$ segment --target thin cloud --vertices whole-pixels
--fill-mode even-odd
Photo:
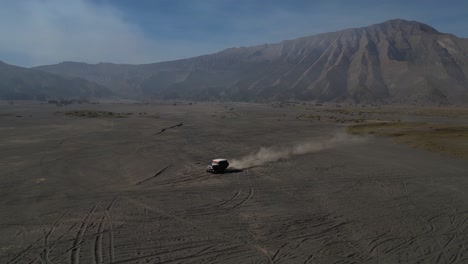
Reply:
[[[224,0],[188,1],[132,1],[84,0],[26,0],[22,1],[4,0],[0,12],[0,59],[12,64],[24,66],[31,66],[56,63],[67,60],[92,63],[105,62],[140,64],[191,57],[216,52],[229,47],[258,45],[354,27],[361,27],[395,18],[415,20],[428,24],[443,32],[453,33],[466,38],[466,29],[458,25],[464,25],[466,4],[459,8],[446,5],[442,8],[437,8],[442,4],[431,0],[421,8],[419,3],[404,1],[383,1],[379,2],[364,0],[355,2],[343,1],[298,1],[292,4],[281,1],[272,1],[267,5],[261,1]]]
[[[76,1],[51,0],[43,1],[10,1],[3,3],[0,12],[0,34],[2,38],[0,45],[0,56],[9,58],[13,54],[20,55],[22,61],[12,61],[11,63],[27,66],[55,63],[67,60],[93,63],[102,62],[129,63],[148,63],[177,57],[174,51],[177,47],[181,48],[179,43],[170,43],[166,41],[158,41],[146,36],[138,26],[125,20],[122,12],[108,4],[102,3],[98,5],[89,1],[80,0]],[[171,51],[166,49],[172,46]]]

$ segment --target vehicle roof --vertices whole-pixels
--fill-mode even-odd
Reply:
[[[213,162],[216,162],[227,161],[227,159],[213,159]]]

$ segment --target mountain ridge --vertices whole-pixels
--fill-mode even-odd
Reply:
[[[138,65],[103,63],[93,64],[65,62],[59,64],[35,67],[34,69],[63,75],[83,78],[111,88],[119,95],[138,98],[208,100],[267,101],[290,100],[309,100],[321,102],[375,103],[396,104],[451,105],[468,104],[468,39],[459,38],[451,34],[443,33],[428,25],[414,21],[395,19],[365,27],[354,28],[308,36],[272,44],[266,44],[247,47],[228,48],[216,53],[172,61]]]
[[[12,65],[0,61],[0,99],[7,100],[45,100],[49,99],[66,98],[86,99],[91,98],[100,98],[109,96],[113,93],[107,88],[80,78],[72,77],[66,77],[58,75]]]

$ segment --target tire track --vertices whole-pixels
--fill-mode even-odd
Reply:
[[[448,262],[451,258],[447,255],[446,248],[451,241],[453,240],[454,236],[448,241],[450,242],[443,245],[442,245],[440,241],[435,237],[434,232],[427,232],[427,235],[431,237],[431,238],[439,247],[439,253],[437,262],[439,262],[441,258],[444,258],[445,262]],[[404,185],[404,192],[398,183],[399,182],[395,180],[395,184],[400,194],[404,197],[407,202],[413,205],[415,205],[408,197],[409,195],[405,180],[400,183]],[[423,237],[425,235],[419,235],[418,237],[414,231],[412,231],[414,239],[418,247],[419,252],[423,247],[420,243],[419,239]],[[423,225],[427,225],[427,222],[419,215],[418,214],[417,218],[420,222]],[[408,225],[409,221],[406,217],[402,217],[404,218],[406,224]],[[424,255],[420,253],[422,257]],[[453,227],[453,223],[451,223],[452,225]]]
[[[104,232],[105,219],[106,219],[109,213],[112,208],[115,201],[115,199],[114,199],[105,210],[98,227],[97,233],[97,237],[95,238],[94,253],[94,259],[96,264],[100,264],[103,263],[103,259],[102,244]]]
[[[221,255],[232,254],[237,254],[244,253],[245,249],[241,246],[234,246],[232,247],[223,249],[208,251],[210,252],[198,253],[195,257],[195,255],[184,256],[170,259],[170,260],[161,261],[155,262],[160,264],[165,263],[180,263],[183,261],[194,261],[210,258],[214,258]],[[181,251],[185,251],[189,248],[182,248],[182,249],[171,250],[167,252],[164,252],[147,255],[115,262],[115,264],[131,263],[135,263],[140,260],[145,260],[151,258],[159,257],[176,252]],[[191,249],[195,247],[190,247]]]
[[[234,202],[242,193],[242,189],[237,189],[234,195],[230,198],[226,200],[218,201],[209,203],[192,210],[188,213],[193,216],[197,216],[211,214],[219,214],[219,210],[223,210],[224,211],[232,209],[234,207],[229,207],[228,204],[230,204]]]
[[[55,229],[63,215],[53,224],[53,225],[47,234],[45,235],[44,240],[44,247],[39,246],[35,246],[35,244],[42,240],[44,238],[40,238],[23,250],[12,259],[7,262],[7,264],[14,263],[18,262],[20,260],[27,254],[34,250],[38,249],[43,248],[42,254],[45,256],[45,251],[49,252],[54,249],[58,241],[65,236],[68,231],[70,231],[70,229],[69,229],[53,243],[49,243],[50,236]],[[44,258],[44,257],[40,255],[36,258],[38,258],[47,263],[52,263],[51,261],[47,262]]]
[[[159,171],[153,176],[148,178],[136,183],[135,185],[139,185],[143,183],[153,179],[157,177],[161,174],[167,169],[173,165],[169,165]]]
[[[57,238],[50,249],[51,251],[59,244],[58,242],[70,232],[77,224],[76,222],[75,224],[71,225],[71,227],[66,230],[59,238]],[[60,256],[57,256],[53,259],[51,260],[54,261],[62,255],[58,255]]]
[[[274,262],[268,253],[267,250],[258,246],[255,246],[255,248],[265,256],[270,264],[274,264]]]
[[[314,255],[311,255],[305,260],[304,264],[309,264],[310,262],[314,257]]]
[[[203,249],[193,254],[192,256],[196,256],[204,254],[208,252],[209,251],[211,251],[219,247],[221,245],[216,244],[214,245],[213,245],[206,247]]]
[[[98,206],[96,203],[86,215],[81,224],[78,231],[75,239],[73,243],[70,259],[71,263],[74,264],[78,264],[79,262],[79,257],[81,246],[81,244],[83,240],[84,234],[87,228],[89,220],[96,210]]]
[[[222,232],[213,231],[213,230],[206,226],[202,226],[195,224],[191,221],[179,216],[169,213],[162,209],[158,208],[152,207],[136,200],[125,196],[120,197],[123,198],[133,204],[147,209],[148,210],[156,213],[164,217],[171,219],[180,223],[186,226],[208,234],[208,233],[212,236],[216,237],[225,241],[228,241],[236,243],[241,243],[250,248],[248,241],[239,238],[235,238],[226,234]]]
[[[224,205],[232,202],[238,197],[239,197],[242,192],[242,190],[241,189],[237,189],[237,190],[234,196],[231,198],[223,202],[216,207],[220,207]]]
[[[162,182],[161,181],[160,186],[166,185],[171,186],[176,186],[182,184],[190,184],[195,182],[199,182],[205,180],[213,179],[213,176],[211,175],[203,176],[206,174],[200,173],[195,175],[190,175],[193,177],[189,177],[183,178],[179,180],[173,180],[167,179],[167,181]],[[199,176],[200,177],[195,177],[195,176]]]
[[[110,213],[110,209],[107,211],[105,211],[107,222],[109,229],[108,236],[109,234],[109,249],[110,263],[114,263],[115,261],[115,250],[114,231],[111,214]]]
[[[8,264],[13,263],[17,263],[17,261],[18,261],[27,253],[33,248],[33,245],[29,245],[27,248],[22,251],[12,259],[6,263]],[[36,242],[40,241],[42,239],[38,239]]]
[[[249,201],[253,197],[254,193],[254,188],[251,187],[249,190],[249,192],[247,196],[243,201],[238,204],[233,206],[232,208],[236,208],[243,205]]]
[[[272,262],[274,263],[278,261],[280,258],[281,252],[285,247],[289,245],[289,242],[286,242],[282,244],[275,253],[272,258]]]
[[[57,226],[61,218],[59,218],[53,225],[47,234],[45,234],[44,239],[44,246],[43,255],[43,259],[46,264],[52,264],[52,263],[49,258],[50,252],[51,250],[49,240],[51,235]],[[62,216],[63,218],[63,215]]]

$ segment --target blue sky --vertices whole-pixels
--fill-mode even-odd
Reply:
[[[147,63],[184,58],[220,51],[226,48],[279,42],[283,40],[354,27],[362,27],[396,18],[419,21],[430,25],[443,32],[452,33],[460,37],[468,37],[468,1],[399,0],[387,1],[356,0],[352,1],[259,0],[63,0],[3,0],[0,12],[0,60],[12,64],[22,66],[32,66],[57,63],[68,60],[92,63],[104,62],[125,63]]]

